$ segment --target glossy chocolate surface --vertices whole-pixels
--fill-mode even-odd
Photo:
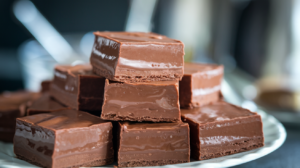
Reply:
[[[52,98],[50,97],[49,93],[44,93],[41,97],[36,100],[31,102],[28,106],[26,110],[26,115],[31,115],[43,113],[48,113],[61,110],[68,109],[70,109],[69,108],[61,104]]]
[[[217,102],[207,105],[198,108],[188,109],[181,109],[182,120],[189,123],[190,128],[191,132],[191,143],[192,157],[197,160],[201,160],[213,158],[236,153],[245,151],[253,149],[260,147],[264,145],[264,140],[262,128],[262,124],[261,117],[257,114],[245,109],[241,108],[225,102]]]
[[[17,117],[21,117],[25,115],[25,111],[21,110],[20,108],[21,104],[22,104],[28,101],[33,100],[39,97],[38,93],[29,92],[25,91],[19,91],[15,92],[4,92],[4,93],[0,95],[0,141],[12,142],[15,131],[16,119]]]
[[[1,94],[0,95],[0,105],[14,105],[18,106],[23,103],[30,100],[33,100],[39,97],[41,95],[38,93],[26,91],[17,91],[15,92],[4,92]]]
[[[148,81],[153,81],[181,79],[183,74],[183,67],[184,45],[181,41],[171,39],[161,35],[153,33],[123,32],[95,32],[95,40],[90,60],[93,67],[94,72],[99,75],[106,77],[108,79],[115,81],[127,82]]]
[[[120,122],[119,125],[120,133],[119,137],[118,162],[118,166],[122,167],[137,166],[152,166],[170,164],[189,162],[190,160],[189,137],[189,129],[188,124],[180,122],[176,123],[138,123]]]
[[[111,163],[113,159],[112,128],[111,122],[104,121],[99,118],[84,112],[72,110],[62,110],[57,112],[38,114],[17,119],[16,132],[14,139],[14,151],[17,156],[18,157],[37,165],[44,167],[68,167],[91,166],[98,166]]]
[[[55,71],[55,76],[50,89],[50,95],[63,104],[77,110],[92,111],[101,111],[103,99],[103,95],[105,78],[96,75],[92,72],[92,68],[88,63],[83,65],[70,66],[66,65],[60,65],[56,66]]]
[[[182,79],[179,84],[180,89],[180,106],[184,108],[190,108],[197,107],[211,103],[220,100],[221,96],[221,84],[223,76],[223,66],[219,65],[208,64],[190,63],[184,63],[184,75]]]
[[[180,117],[178,83],[177,81],[160,81],[144,83],[122,83],[110,82],[106,79],[104,97],[104,101],[102,111],[101,118],[106,120],[125,121],[142,121],[163,122],[161,121],[170,122],[175,122],[180,121]]]

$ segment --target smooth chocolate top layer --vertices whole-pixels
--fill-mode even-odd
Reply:
[[[127,83],[122,83],[118,82],[110,81],[106,79],[107,82],[109,82],[109,84],[117,84],[122,86],[123,85],[138,85],[153,86],[163,86],[176,85],[174,86],[178,87],[178,81],[175,80],[171,81],[155,81],[143,82]]]
[[[98,76],[93,73],[92,72],[92,68],[90,64],[80,64],[75,66],[65,65],[58,65],[54,68],[62,72],[66,72],[71,75],[73,76],[80,75],[85,75]],[[59,76],[62,78],[64,78],[64,75],[56,74],[54,75]]]
[[[222,101],[218,102],[217,102],[197,108],[191,109],[181,109],[181,114],[184,118],[188,118],[196,123],[200,123],[203,124],[213,122],[225,121],[237,118],[252,116],[257,114],[252,112],[248,110],[228,103]]]
[[[0,111],[3,112],[8,112],[12,110],[16,110],[19,109],[19,106],[17,105],[12,104],[14,105],[4,105],[0,104]]]
[[[184,125],[182,122],[168,123],[148,123],[146,122],[142,123],[126,122],[121,122],[122,126],[123,124],[124,131],[131,130],[139,130],[156,129],[173,129],[179,126]]]
[[[33,100],[39,97],[41,95],[38,93],[31,92],[25,91],[19,91],[15,92],[4,92],[4,93],[0,95],[0,110],[10,108],[14,106],[17,110],[21,104],[27,101],[32,100]]]
[[[191,75],[196,73],[205,74],[209,76],[210,75],[218,75],[223,73],[223,68],[220,69],[220,67],[224,67],[222,65],[210,64],[194,63],[189,63],[185,62],[184,65],[184,74],[186,75],[190,74]]]
[[[95,124],[97,124],[107,122],[97,117],[85,112],[67,109],[68,110],[63,110],[55,112],[49,113],[40,114],[29,116],[24,117],[22,118],[18,118],[18,120],[26,122],[31,124],[47,128],[55,131],[56,130],[69,129],[76,128],[89,127]]]
[[[24,91],[19,91],[15,92],[4,92],[4,93],[0,95],[0,114],[0,119],[2,124],[6,123],[10,125],[15,125],[15,119],[18,117],[24,116],[25,115],[25,111],[23,108],[23,104],[28,103],[26,102],[31,101],[37,99],[40,95],[39,93]]]
[[[41,97],[31,103],[32,104],[28,106],[27,111],[27,115],[31,115],[41,113],[47,113],[60,110],[67,109],[69,108],[65,106],[52,99],[48,93],[44,93]]]
[[[178,40],[171,39],[165,36],[154,33],[135,32],[95,32],[94,34],[97,36],[105,37],[105,38],[118,42],[122,42],[127,43],[125,42],[132,43],[137,42],[137,43],[141,42],[154,43],[152,42],[161,43],[179,43],[181,44],[182,42]]]

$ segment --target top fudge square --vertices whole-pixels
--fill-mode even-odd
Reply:
[[[181,80],[183,75],[184,59],[184,44],[178,40],[171,39],[165,36],[153,33],[121,32],[95,32],[95,41],[93,46],[90,60],[94,73],[113,81],[126,82],[128,83],[135,82],[160,81],[165,80]]]
[[[184,75],[182,79],[179,83],[180,101],[180,108],[191,108],[198,107],[209,104],[213,102],[219,101],[222,97],[221,90],[221,85],[223,74],[224,69],[222,65],[207,64],[195,63],[184,63]]]

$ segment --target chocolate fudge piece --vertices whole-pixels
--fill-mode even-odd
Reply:
[[[92,67],[88,64],[83,65],[70,66],[64,65],[59,65],[55,67],[55,76],[53,81],[50,87],[50,95],[60,102],[67,106],[77,110],[90,111],[101,111],[103,99],[103,95],[105,80],[105,78],[96,75],[92,73]]]
[[[24,91],[19,91],[15,92],[4,92],[4,93],[0,95],[0,141],[11,142],[13,141],[13,137],[15,132],[16,119],[17,117],[21,117],[25,115],[24,111],[20,110],[20,105],[25,102],[38,98],[39,94],[37,93],[30,92]]]
[[[0,105],[0,141],[8,142],[12,142],[14,137],[15,129],[16,118],[22,116],[24,116],[24,114],[20,112],[19,107],[20,106],[12,105]]]
[[[151,33],[123,32],[94,32],[95,40],[90,60],[93,67],[93,71],[97,74],[113,81],[128,82],[150,81],[173,80],[180,80],[183,75],[183,70],[184,44],[180,41],[168,38],[162,35]]]
[[[112,131],[112,124],[88,113],[74,110],[64,110],[56,112],[39,114],[16,119],[17,120],[16,129],[14,140],[14,153],[21,159],[42,167],[53,167],[57,168],[68,167],[97,166],[109,164],[113,162],[114,150],[113,152]]]
[[[70,108],[63,105],[56,101],[52,98],[50,96],[48,93],[44,93],[41,97],[34,101],[30,102],[27,103],[26,114],[27,115],[31,115],[43,113],[48,113],[56,111],[58,111],[66,109],[70,109]]]
[[[44,81],[41,83],[41,92],[48,92],[50,89],[50,85],[52,81],[48,80]]]
[[[180,91],[180,106],[183,108],[190,108],[197,107],[208,104],[212,102],[218,101],[221,97],[221,83],[223,75],[223,66],[221,65],[206,64],[192,63],[185,63],[184,68],[184,75],[182,79],[179,83]]]
[[[112,82],[106,79],[105,86],[104,97],[104,101],[102,111],[101,118],[106,120],[125,121],[142,121],[163,122],[161,121],[170,122],[176,122],[181,120],[180,115],[179,96],[178,85],[178,81],[159,81],[136,83],[124,83]]]
[[[250,150],[264,146],[264,139],[262,127],[262,121],[260,115],[249,111],[249,110],[221,101],[222,102],[217,102],[197,108],[189,109],[181,109],[182,120],[189,123],[191,137],[191,154],[194,159],[198,160],[202,160],[214,158]]]
[[[118,166],[121,167],[149,166],[154,166],[170,164],[183,163],[190,161],[190,149],[189,128],[188,124],[180,122],[174,123],[141,123],[119,122],[118,152]]]

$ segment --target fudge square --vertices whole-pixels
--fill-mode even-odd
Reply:
[[[223,66],[221,65],[206,64],[192,63],[185,63],[184,68],[184,75],[182,79],[179,84],[180,89],[180,106],[184,108],[190,108],[197,107],[214,102],[219,100],[221,96],[221,83],[223,75]]]
[[[52,98],[50,97],[49,93],[43,93],[41,97],[36,100],[28,102],[25,107],[26,115],[31,115],[43,113],[48,113],[56,111],[58,111],[66,109],[70,109],[70,108],[63,105],[56,101]]]
[[[93,72],[110,80],[124,82],[152,81],[169,80],[180,80],[183,75],[183,70],[184,44],[180,41],[169,38],[165,36],[153,33],[131,32],[94,32],[95,40],[90,59],[90,61],[93,67]]]
[[[0,95],[0,141],[11,142],[13,142],[13,138],[15,133],[16,118],[25,116],[25,112],[21,110],[20,106],[24,103],[28,101],[33,100],[39,97],[40,95],[41,94],[37,93],[26,91],[18,91],[14,92],[5,92],[1,94]]]
[[[191,137],[191,154],[194,159],[198,160],[202,160],[214,158],[250,150],[264,146],[264,139],[262,127],[262,121],[260,115],[249,111],[249,110],[221,101],[222,102],[217,102],[197,108],[189,109],[181,109],[182,121],[189,123]]]
[[[180,111],[179,100],[178,81],[154,81],[150,82],[130,83],[124,83],[112,82],[106,79],[104,93],[104,99],[102,111],[101,118],[105,120],[124,121],[135,121],[142,122],[140,121],[163,122],[176,122],[181,120]]]
[[[86,64],[82,65],[71,66],[65,65],[59,65],[55,67],[55,76],[53,81],[50,87],[50,95],[63,104],[67,106],[77,110],[90,111],[101,111],[103,99],[103,94],[104,88],[105,78],[96,75],[92,73],[92,68],[90,64]]]
[[[52,81],[50,80],[44,80],[46,81],[42,81],[41,84],[41,92],[48,92],[50,90],[50,86]]]
[[[118,161],[118,166],[121,167],[149,166],[154,166],[170,164],[183,163],[190,161],[190,148],[189,127],[187,123],[178,122],[176,123],[141,123],[123,122],[119,122],[119,131],[117,155]]]
[[[72,110],[63,110],[55,112],[38,114],[17,119],[16,130],[14,141],[14,152],[18,158],[22,159],[36,165],[43,167],[53,167],[57,168],[66,167],[97,166],[109,164],[113,162],[114,155],[112,137],[112,124],[88,113]]]

